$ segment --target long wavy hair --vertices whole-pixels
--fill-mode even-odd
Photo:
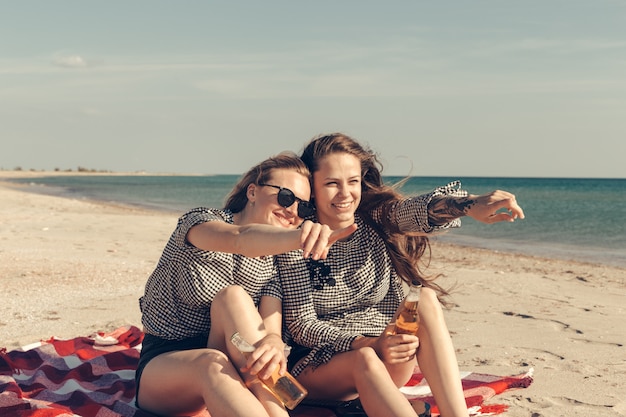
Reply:
[[[307,144],[302,153],[301,158],[313,174],[319,169],[319,161],[330,154],[343,153],[355,156],[360,161],[361,169],[361,201],[356,211],[364,220],[370,226],[377,232],[385,243],[394,268],[402,280],[408,283],[418,280],[423,286],[431,288],[436,291],[440,299],[445,305],[443,298],[448,295],[447,291],[433,281],[439,276],[427,276],[421,271],[430,264],[431,249],[428,237],[423,233],[413,233],[401,232],[396,224],[390,220],[389,213],[398,202],[406,198],[398,190],[407,178],[393,185],[384,184],[382,173],[383,167],[377,155],[370,149],[360,144],[354,139],[342,133],[334,133],[315,137]]]
[[[273,171],[279,169],[283,169],[292,170],[303,175],[311,182],[311,178],[310,171],[300,158],[294,152],[282,152],[263,161],[254,166],[242,176],[229,194],[226,199],[224,208],[230,210],[234,213],[242,212],[248,202],[247,193],[248,186],[252,184],[267,183],[271,178]]]

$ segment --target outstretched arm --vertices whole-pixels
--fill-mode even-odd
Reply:
[[[489,224],[503,221],[512,222],[518,218],[523,219],[524,215],[522,208],[517,204],[515,195],[505,191],[500,190],[496,190],[482,195],[470,195],[466,197],[458,197],[442,195],[434,197],[428,206],[429,221],[432,225],[439,226],[450,222],[455,219],[465,216],[468,216],[478,221]]]
[[[276,226],[261,224],[251,224],[240,226],[218,221],[211,221],[202,223],[192,227],[187,234],[187,240],[193,245],[201,250],[241,254],[250,257],[269,255],[276,255],[298,249],[303,249],[305,258],[310,256],[314,259],[325,259],[329,246],[338,240],[348,236],[356,230],[356,225],[352,225],[340,230],[333,231],[327,226],[307,221],[298,229],[292,230]]]

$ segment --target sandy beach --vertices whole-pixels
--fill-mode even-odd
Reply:
[[[626,416],[626,269],[593,264],[539,258],[439,243],[434,240],[431,272],[444,274],[441,280],[444,286],[455,285],[453,300],[456,306],[445,312],[462,370],[501,375],[522,373],[533,367],[535,380],[529,388],[511,391],[500,396],[494,401],[510,405],[506,416]],[[1,181],[7,178],[43,174],[37,173],[0,171],[0,346],[9,350],[53,336],[68,338],[114,329],[127,323],[141,327],[138,301],[147,277],[151,273],[176,222],[178,215],[81,200],[75,200],[25,192],[25,187]]]

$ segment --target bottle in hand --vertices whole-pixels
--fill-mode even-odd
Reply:
[[[396,316],[394,334],[409,334],[416,335],[419,328],[419,323],[420,321],[418,313],[418,307],[421,285],[418,281],[413,281],[409,288],[409,292],[398,309]]]
[[[293,410],[305,397],[308,393],[306,389],[289,373],[282,375],[279,374],[280,367],[276,366],[275,370],[269,378],[266,379],[258,378],[284,405],[288,409]],[[256,348],[240,336],[239,332],[236,332],[231,337],[231,343],[247,358]]]

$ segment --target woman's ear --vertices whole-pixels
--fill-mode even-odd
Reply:
[[[246,196],[249,202],[254,203],[256,198],[256,188],[257,188],[256,184],[252,183],[248,185],[247,189]]]

